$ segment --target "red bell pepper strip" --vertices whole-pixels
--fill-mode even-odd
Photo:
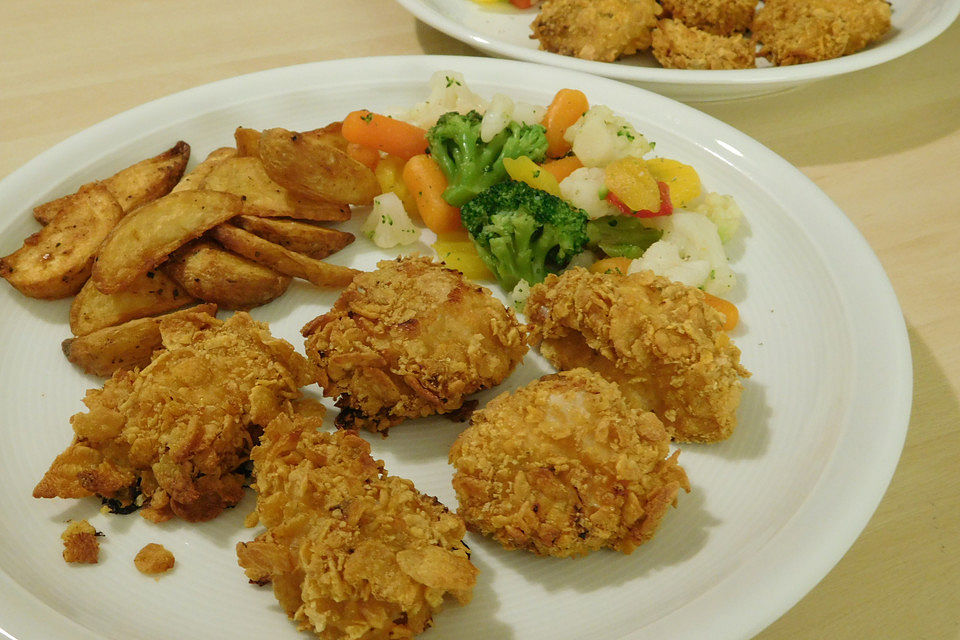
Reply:
[[[658,187],[660,194],[660,206],[657,211],[645,210],[635,211],[631,209],[612,192],[607,193],[606,199],[625,215],[642,218],[649,218],[669,215],[673,213],[673,208],[668,185],[662,181],[658,181]]]

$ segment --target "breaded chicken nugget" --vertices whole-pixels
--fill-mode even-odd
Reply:
[[[652,52],[661,65],[666,68],[711,70],[726,69],[742,69],[755,67],[755,43],[738,32],[730,37],[712,34],[697,28],[689,27],[676,20],[667,19],[658,21],[658,28],[653,31]]]
[[[382,462],[371,458],[369,444],[352,431],[319,433],[321,419],[282,413],[268,425],[252,455],[258,495],[257,510],[247,522],[251,527],[258,521],[269,529],[251,542],[236,545],[238,559],[250,581],[259,584],[272,583],[276,597],[289,616],[324,640],[375,640],[410,638],[427,628],[448,593],[464,604],[470,600],[477,573],[462,538],[466,531],[463,521],[432,497],[419,493],[410,481],[387,474]]]
[[[623,56],[650,48],[651,32],[661,11],[660,6],[653,0],[545,0],[537,17],[531,25],[533,39],[538,39],[543,50],[590,60],[612,62]]]
[[[664,10],[664,15],[671,17],[689,27],[695,27],[709,33],[721,36],[729,36],[737,32],[743,32],[749,29],[759,0],[660,0]]]
[[[470,427],[461,434],[450,451],[450,461],[456,468],[453,483],[460,505],[459,512],[470,528],[492,537],[508,549],[527,549],[539,555],[579,556],[606,546],[628,554],[653,536],[668,506],[674,503],[680,488],[690,491],[685,472],[676,462],[678,453],[669,454],[669,437],[656,415],[630,408],[616,385],[583,368],[541,378],[512,393],[499,396],[473,415]]]
[[[628,401],[636,407],[655,412],[675,441],[712,442],[728,438],[736,425],[736,413],[742,390],[741,378],[750,374],[739,362],[740,352],[722,329],[723,316],[705,303],[702,291],[643,271],[625,276],[618,273],[594,274],[576,267],[558,276],[552,275],[532,289],[526,307],[533,342],[540,345],[540,352],[561,371],[584,366],[619,384]]]
[[[467,282],[461,274],[427,258],[406,258],[380,262],[376,271],[358,274],[329,311],[303,327],[308,357],[320,367],[319,383],[327,397],[338,397],[337,406],[342,407],[336,421],[339,428],[366,428],[372,431],[383,431],[407,418],[449,413],[462,407],[468,394],[500,384],[513,370],[527,352],[526,334],[512,310],[508,309],[485,288]]]
[[[891,5],[884,0],[767,0],[757,12],[752,25],[753,36],[762,44],[759,54],[777,65],[791,65],[830,59],[857,52],[884,35],[891,27]]]

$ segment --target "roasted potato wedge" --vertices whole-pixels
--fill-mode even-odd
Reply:
[[[355,237],[350,233],[295,220],[240,215],[231,222],[241,228],[292,251],[317,259],[322,259],[344,248],[354,241]]]
[[[326,142],[325,136],[315,132],[299,133],[279,128],[264,130],[260,136],[259,153],[268,177],[295,194],[347,204],[369,205],[379,192],[379,186],[372,170],[348,156],[346,152]]]
[[[117,200],[125,213],[167,194],[181,178],[190,157],[190,146],[186,143],[180,140],[174,147],[158,155],[139,162],[116,173],[102,182]],[[47,225],[64,205],[64,201],[72,199],[77,194],[71,194],[41,205],[34,209],[34,216],[42,224]]]
[[[185,190],[170,194],[146,205],[124,217],[105,240],[93,267],[91,279],[103,294],[116,293],[126,288],[140,276],[164,261],[171,252],[215,226],[241,213],[242,199],[234,194],[202,190]]]
[[[202,312],[214,316],[217,311],[217,304],[205,303],[186,310],[177,311],[165,315],[135,319],[116,326],[107,327],[82,336],[63,340],[62,349],[67,359],[87,373],[104,377],[109,377],[119,370],[127,370],[136,367],[143,367],[150,363],[153,352],[162,346],[160,322],[166,318],[180,316],[186,313]]]
[[[225,309],[247,309],[264,304],[281,295],[289,285],[292,277],[277,272],[268,267],[231,252],[210,241],[196,240],[183,247],[173,254],[164,267],[164,271],[182,285],[185,290],[194,297],[215,303]]]
[[[67,297],[78,292],[90,276],[95,257],[102,243],[123,216],[123,209],[103,183],[92,183],[84,186],[60,208],[58,215],[42,230],[28,237],[21,248],[0,260],[0,275],[25,295],[36,298],[53,299]]]
[[[303,135],[316,138],[320,142],[332,146],[342,151],[347,151],[348,141],[342,136],[342,122],[338,121],[330,124],[324,127],[304,132]]]
[[[243,127],[237,127],[234,134],[235,142],[239,157],[259,157],[259,143],[261,134],[259,130]]]
[[[229,147],[222,147],[213,151],[200,163],[192,170],[181,178],[171,192],[176,192],[186,190],[200,189],[203,181],[213,168],[222,161],[226,159],[237,155],[237,149]]]
[[[318,221],[341,221],[350,219],[351,213],[349,206],[326,201],[297,197],[292,194],[269,178],[259,158],[253,157],[238,157],[225,160],[213,168],[202,184],[202,188],[237,195],[243,200],[243,212],[250,215],[290,217]]]
[[[114,326],[134,319],[164,313],[190,304],[196,300],[187,293],[181,285],[160,271],[150,271],[136,277],[123,291],[111,294],[102,293],[94,284],[92,279],[85,284],[73,301],[70,311],[70,326],[73,333],[78,336],[85,335],[105,327]]]
[[[304,279],[320,287],[341,288],[350,283],[358,271],[344,266],[329,264],[292,251],[231,225],[224,224],[217,227],[211,231],[211,235],[227,249],[263,264],[281,273]]]

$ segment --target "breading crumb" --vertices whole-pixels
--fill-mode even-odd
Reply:
[[[134,559],[134,563],[137,569],[142,573],[150,575],[165,573],[173,567],[175,563],[175,558],[172,552],[171,552],[161,545],[156,543],[149,543],[142,548],[137,554]]]
[[[96,538],[101,535],[87,520],[76,520],[69,522],[68,526],[61,536],[64,545],[63,558],[67,563],[76,563],[97,564],[99,556],[99,542]]]

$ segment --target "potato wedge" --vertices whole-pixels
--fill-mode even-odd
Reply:
[[[123,291],[111,294],[102,293],[95,285],[92,279],[85,284],[72,303],[69,316],[71,330],[76,336],[85,335],[105,327],[114,326],[138,318],[164,313],[194,303],[195,299],[187,293],[181,285],[160,271],[150,271],[136,277]]]
[[[200,163],[192,170],[181,178],[171,192],[176,192],[185,190],[200,189],[203,181],[213,168],[222,161],[226,159],[237,155],[237,149],[229,147],[222,147],[213,151]]]
[[[250,156],[254,157],[259,157],[259,143],[261,134],[259,130],[242,127],[237,127],[234,134],[235,142],[239,157],[246,157]]]
[[[57,216],[42,230],[28,237],[21,248],[0,260],[0,275],[25,295],[36,298],[53,299],[67,297],[78,292],[90,276],[98,249],[123,216],[123,211],[116,199],[102,183],[91,183],[82,187],[69,201],[64,203]]]
[[[292,251],[231,225],[223,224],[212,230],[211,235],[227,249],[263,264],[281,273],[304,279],[319,287],[341,288],[350,283],[358,271],[347,267],[326,263]]]
[[[123,218],[103,243],[92,271],[91,279],[100,291],[107,294],[123,290],[140,276],[164,261],[171,252],[215,226],[241,213],[242,203],[240,197],[222,192],[199,190],[183,190],[166,196],[140,208]]]
[[[346,151],[348,146],[348,141],[342,136],[342,121],[337,121],[320,128],[304,132],[303,135],[314,137],[320,142],[334,147],[342,151]]]
[[[150,363],[153,352],[163,346],[160,330],[160,322],[166,318],[182,316],[187,313],[204,313],[214,316],[217,311],[217,304],[205,303],[188,309],[157,316],[134,319],[119,325],[104,328],[85,335],[64,340],[62,344],[62,349],[67,359],[87,373],[104,377],[109,377],[119,370],[127,370],[136,367],[143,367]]]
[[[239,227],[287,249],[320,260],[342,249],[353,242],[355,238],[353,234],[300,221],[274,218],[267,218],[245,215],[240,215],[231,222]]]
[[[203,181],[201,188],[238,195],[243,201],[243,210],[245,214],[269,217],[291,217],[301,219],[319,221],[342,221],[350,219],[351,211],[349,206],[326,201],[297,197],[270,179],[258,157],[238,157],[225,160],[215,167]]]
[[[185,290],[194,297],[217,304],[225,309],[247,309],[264,304],[281,295],[289,285],[292,277],[277,272],[268,267],[226,250],[212,242],[200,239],[192,242],[175,252],[164,266],[164,271],[182,285]]]
[[[303,134],[279,128],[262,131],[259,147],[259,154],[268,175],[273,180],[295,194],[347,204],[369,205],[379,192],[379,186],[372,170],[348,156],[346,152],[324,141],[324,136],[311,131]]]

